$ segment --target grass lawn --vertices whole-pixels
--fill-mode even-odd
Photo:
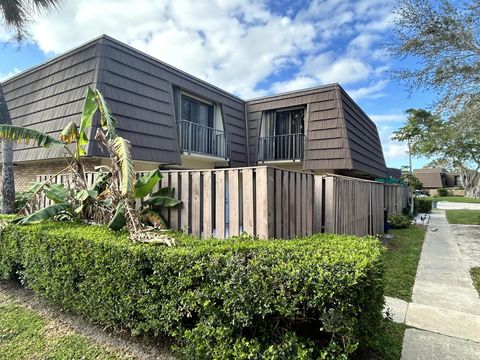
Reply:
[[[400,360],[401,355],[404,333],[407,327],[407,326],[403,324],[395,323],[393,321],[385,319],[383,322],[381,330],[379,332],[379,336],[377,341],[372,346],[371,350],[377,355],[379,359],[386,360]],[[369,359],[375,358],[371,356]]]
[[[460,196],[446,196],[440,197],[442,196],[438,196],[433,198],[434,201],[444,201],[451,202],[470,203],[480,203],[480,199],[476,198],[471,198]]]
[[[480,297],[480,267],[475,267],[470,269],[470,274],[472,278],[473,282],[473,283],[479,294]]]
[[[461,224],[480,225],[480,210],[446,210],[446,215],[447,219],[450,224]]]
[[[405,300],[405,301],[410,302],[418,263],[426,231],[425,226],[410,226],[409,228],[403,229],[392,229],[391,232],[394,237],[390,239],[386,247],[387,249],[384,255],[385,273],[385,295]]]
[[[106,349],[95,343],[77,334],[73,331],[63,331],[53,324],[50,320],[23,306],[7,302],[0,302],[0,359],[50,359],[54,360],[69,359],[122,359],[123,357],[111,350]]]

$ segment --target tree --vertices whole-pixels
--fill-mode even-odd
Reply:
[[[62,3],[62,0],[28,0],[0,0],[0,17],[3,18],[3,22],[7,28],[14,31],[16,41],[20,41],[29,35],[28,30],[28,25],[32,20],[32,16],[35,12],[44,11],[55,9]],[[2,140],[2,213],[12,213],[14,208],[15,194],[13,163],[13,143],[9,140]],[[0,124],[11,124],[11,119],[6,101],[4,97],[2,84],[0,82]]]
[[[412,146],[417,146],[424,130],[424,126],[430,126],[433,121],[435,121],[435,117],[428,111],[421,109],[409,109],[404,112],[408,115],[406,124],[401,128],[394,132],[392,138],[397,141],[406,142],[408,146],[409,160],[409,170],[412,174]]]
[[[413,175],[412,173],[408,172],[404,173],[402,173],[401,178],[401,179],[405,184],[406,185],[413,190],[419,190],[423,188],[423,185],[418,178]]]
[[[470,111],[461,111],[456,115],[443,119],[421,109],[411,109],[411,114],[416,115],[409,117],[406,124],[394,133],[394,138],[403,141],[411,138],[411,149],[414,156],[423,156],[434,159],[437,164],[441,163],[448,167],[455,169],[459,174],[468,197],[480,197],[480,137],[478,119],[472,119]]]
[[[440,95],[437,104],[437,110],[451,114],[457,113],[461,109],[466,112],[465,104],[470,103],[469,110],[478,115],[480,110],[480,5],[477,0],[456,1],[440,0],[435,2],[428,0],[401,0],[396,12],[393,42],[388,47],[390,53],[401,58],[411,57],[420,65],[415,69],[401,69],[393,72],[394,77],[408,83],[410,90],[425,88],[437,91]]]

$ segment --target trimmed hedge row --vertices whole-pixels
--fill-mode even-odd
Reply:
[[[432,201],[433,199],[429,197],[418,197],[420,198],[415,198],[414,203],[414,208],[416,213],[430,213],[432,209]]]
[[[383,296],[381,247],[376,239],[347,236],[321,235],[288,241],[241,238],[226,240],[200,240],[178,234],[178,246],[167,248],[132,243],[123,235],[114,234],[105,228],[53,222],[23,227],[12,225],[3,231],[0,246],[0,275],[4,278],[17,274],[27,286],[67,310],[84,316],[102,325],[130,329],[133,334],[166,335],[175,339],[174,349],[179,356],[190,359],[285,358],[343,358],[355,351],[357,344],[366,345],[374,336],[381,319]]]

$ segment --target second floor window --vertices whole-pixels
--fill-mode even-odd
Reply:
[[[195,123],[213,128],[214,126],[214,106],[191,97],[181,93],[180,119],[189,121]]]
[[[273,136],[295,134],[303,134],[304,130],[304,108],[297,108],[295,109],[276,110],[264,111],[262,118],[262,127],[261,136]]]

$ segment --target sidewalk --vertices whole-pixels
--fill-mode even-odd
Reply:
[[[467,360],[480,359],[480,300],[471,280],[466,262],[461,254],[444,212],[440,210],[434,212],[431,216],[417,271],[412,298],[412,302],[408,303],[395,299],[387,298],[387,306],[392,307],[394,314],[394,320],[400,322],[404,319],[405,324],[413,328],[406,330],[403,344],[402,359],[408,360],[419,359],[458,359]]]

